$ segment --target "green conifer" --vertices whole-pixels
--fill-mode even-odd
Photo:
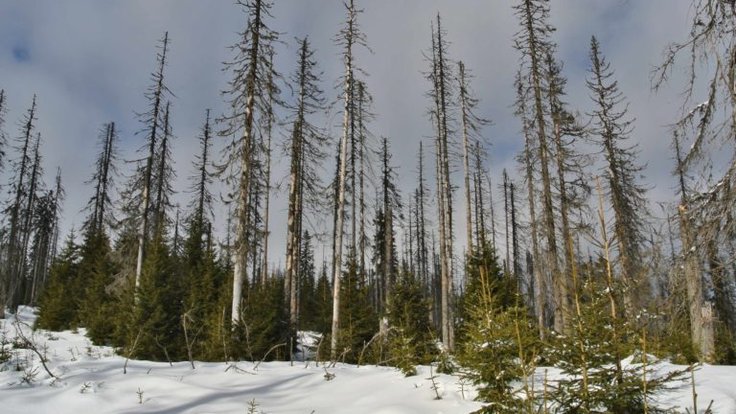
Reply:
[[[39,303],[39,312],[36,324],[37,328],[59,331],[75,327],[78,304],[79,280],[78,282],[79,248],[74,241],[74,232],[72,231],[58,257],[51,266],[48,284],[41,296]]]

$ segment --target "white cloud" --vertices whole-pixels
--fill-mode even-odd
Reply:
[[[221,62],[229,58],[228,46],[236,41],[236,32],[243,30],[245,16],[231,1],[153,0],[106,2],[88,1],[3,2],[0,6],[0,88],[6,88],[10,107],[5,130],[10,137],[18,134],[14,123],[28,107],[33,92],[39,95],[39,128],[46,142],[43,150],[49,183],[57,165],[62,166],[67,193],[65,229],[83,220],[79,212],[90,192],[83,184],[91,172],[98,128],[107,121],[118,122],[125,157],[130,159],[143,138],[133,135],[140,127],[133,113],[145,110],[144,92],[155,64],[154,45],[167,29],[172,39],[171,58],[167,73],[168,84],[177,97],[173,103],[173,124],[176,135],[175,154],[180,182],[178,190],[183,191],[197,144],[195,140],[207,107],[217,114],[224,110],[219,91],[225,88],[228,75],[221,72]],[[357,62],[369,73],[368,86],[375,99],[374,133],[391,138],[395,164],[400,167],[401,187],[406,193],[414,188],[416,155],[419,140],[431,134],[431,127],[425,113],[429,103],[424,94],[429,85],[420,74],[427,66],[421,54],[430,45],[430,23],[440,11],[450,44],[451,59],[463,59],[474,74],[474,88],[481,99],[480,113],[496,123],[485,132],[492,144],[490,162],[495,182],[500,182],[500,169],[516,172],[515,156],[521,143],[519,122],[513,117],[513,77],[519,58],[510,41],[518,26],[507,1],[375,0],[359,2],[364,11],[359,20],[374,54],[360,52]],[[590,105],[585,83],[589,37],[595,33],[615,70],[622,90],[631,104],[629,113],[637,118],[635,136],[642,150],[642,161],[648,164],[646,183],[652,186],[651,196],[659,201],[672,198],[667,124],[674,118],[678,101],[674,93],[650,94],[649,75],[667,43],[685,37],[689,2],[685,0],[618,1],[556,0],[551,2],[553,22],[565,67],[570,106],[585,113]],[[344,9],[339,0],[277,1],[271,26],[282,33],[287,46],[281,47],[276,63],[281,73],[288,75],[296,63],[293,37],[309,35],[324,73],[324,88],[332,99],[339,93],[333,88],[343,66],[332,39],[342,24]],[[282,255],[284,196],[274,200],[272,261],[279,262]],[[13,53],[18,47],[27,52],[29,60],[19,61]],[[462,226],[456,226],[458,240],[464,239]],[[427,165],[431,165],[431,149],[427,148]]]

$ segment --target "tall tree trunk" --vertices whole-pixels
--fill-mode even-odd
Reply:
[[[714,358],[715,344],[713,321],[713,310],[709,303],[704,300],[703,291],[701,269],[694,237],[690,225],[687,205],[681,203],[679,207],[680,221],[680,229],[684,258],[683,270],[685,278],[688,301],[692,340],[698,351],[699,359],[703,362],[712,362]]]
[[[512,239],[512,266],[514,274],[519,281],[521,278],[521,266],[519,260],[518,231],[517,233],[518,227],[516,219],[515,194],[515,187],[512,181],[509,186],[510,192],[511,219]]]
[[[511,258],[510,253],[511,246],[510,245],[509,218],[510,209],[509,208],[509,181],[507,173],[504,168],[503,174],[504,184],[503,182],[504,196],[504,203],[505,225],[505,236],[506,242],[505,251],[506,255],[505,264],[505,270],[507,273],[511,266],[510,263]]]
[[[536,213],[536,191],[534,182],[535,178],[533,163],[532,130],[531,122],[527,117],[526,98],[523,91],[524,86],[519,79],[517,89],[518,97],[519,110],[523,124],[523,129],[525,138],[524,157],[525,171],[526,177],[531,239],[532,241],[531,269],[535,287],[534,292],[534,307],[537,319],[540,335],[540,339],[544,340],[545,336],[546,321],[547,289],[546,277],[540,268],[540,250],[538,236],[538,225]]]
[[[22,275],[18,265],[21,259],[21,254],[20,241],[17,239],[22,236],[22,229],[20,224],[22,209],[23,198],[25,194],[25,181],[28,165],[30,161],[28,153],[31,148],[36,117],[36,95],[34,95],[31,106],[29,110],[22,128],[23,140],[21,151],[20,165],[17,168],[17,180],[14,191],[14,200],[10,210],[10,232],[8,240],[8,250],[7,254],[5,276],[7,279],[2,282],[2,290],[3,296],[0,305],[3,309],[3,314],[6,304],[12,305],[14,295],[16,290],[20,284]]]
[[[463,165],[464,179],[465,201],[466,206],[465,210],[466,230],[466,246],[468,255],[473,255],[473,247],[472,236],[473,232],[472,227],[470,177],[469,154],[470,149],[468,125],[468,117],[469,117],[466,98],[467,94],[463,92],[460,93],[461,117],[461,127],[463,143]],[[465,68],[463,62],[458,62],[460,89],[464,91],[466,87],[465,80]]]
[[[253,20],[249,22],[251,33],[251,45],[246,83],[246,101],[242,142],[241,165],[238,200],[237,217],[235,236],[235,251],[233,267],[233,287],[231,319],[234,327],[240,322],[240,312],[243,283],[245,277],[246,263],[248,255],[248,244],[246,238],[249,227],[249,204],[253,163],[252,155],[254,146],[253,128],[257,74],[260,48],[260,31],[262,23],[262,0],[254,0],[252,6],[254,10]]]
[[[22,229],[23,233],[19,254],[17,267],[18,271],[18,279],[19,283],[13,291],[14,295],[11,307],[15,309],[27,299],[31,288],[26,269],[27,263],[29,245],[33,223],[35,203],[37,199],[36,194],[39,183],[41,168],[40,164],[41,160],[40,155],[40,150],[41,136],[38,132],[36,139],[33,152],[33,162],[31,170],[29,186],[23,220],[24,220]]]
[[[166,228],[166,211],[167,207],[166,188],[167,185],[166,180],[169,145],[169,139],[171,138],[170,113],[170,102],[167,101],[164,111],[163,135],[160,146],[159,165],[159,169],[157,177],[156,190],[156,199],[154,205],[155,233],[163,235]]]
[[[529,53],[531,86],[533,94],[533,110],[537,139],[537,155],[540,168],[542,184],[542,228],[546,241],[545,259],[546,269],[552,281],[555,301],[554,312],[554,327],[556,331],[563,332],[566,324],[562,298],[568,295],[564,290],[563,275],[559,272],[553,200],[552,201],[552,186],[549,167],[549,151],[547,141],[545,115],[542,94],[542,68],[539,59],[543,52],[540,48],[537,32],[534,22],[534,7],[531,0],[524,0],[525,14],[525,30],[528,37],[528,47]],[[538,264],[534,267],[539,268],[539,261],[534,261]]]
[[[115,141],[116,136],[115,127],[115,123],[111,122],[108,126],[108,133],[105,141],[102,171],[102,175],[99,180],[100,186],[98,201],[98,205],[96,211],[96,222],[95,227],[97,232],[102,231],[104,227],[106,204],[106,200],[109,198],[110,172],[114,155]]]
[[[353,38],[356,13],[353,0],[351,0],[348,9],[348,26],[346,40],[346,46],[344,58],[345,72],[343,120],[343,129],[339,152],[340,156],[339,171],[337,179],[337,208],[335,224],[335,236],[333,262],[333,304],[330,351],[333,361],[337,356],[337,347],[339,338],[341,273],[342,269],[342,246],[345,206],[345,192],[348,143],[350,136],[352,99],[353,93],[353,58],[352,54]]]
[[[453,254],[452,217],[452,200],[449,161],[448,95],[446,79],[445,44],[442,38],[441,20],[438,13],[437,18],[436,64],[437,92],[439,106],[438,114],[439,134],[438,138],[439,156],[440,203],[441,207],[440,213],[443,217],[442,224],[443,230],[440,234],[440,246],[442,298],[442,331],[443,343],[448,351],[452,351],[454,347],[453,291],[453,271],[452,258]]]
[[[295,335],[297,322],[296,313],[293,304],[296,300],[296,279],[299,248],[298,216],[302,213],[298,210],[300,202],[301,176],[303,132],[301,128],[304,122],[304,115],[303,111],[304,103],[305,87],[303,82],[306,69],[305,50],[306,43],[302,43],[300,62],[300,71],[299,108],[292,133],[291,154],[291,165],[290,169],[286,249],[286,273],[285,277],[289,314],[290,332]]]
[[[361,81],[358,85],[358,110],[357,114],[358,122],[359,146],[359,158],[360,164],[359,187],[360,220],[359,237],[359,248],[360,260],[359,262],[360,280],[364,286],[366,282],[366,269],[365,258],[366,250],[365,219],[366,215],[365,206],[365,156],[364,151],[366,137],[364,131],[364,110],[363,105],[365,98],[364,93],[364,85]]]
[[[160,58],[158,62],[159,66],[155,77],[156,81],[149,136],[149,146],[144,175],[144,180],[142,192],[142,200],[141,221],[138,232],[138,248],[136,264],[135,283],[136,292],[139,287],[144,257],[145,245],[148,229],[149,212],[151,200],[151,185],[154,157],[158,131],[158,125],[164,87],[164,70],[166,62],[166,56],[168,48],[168,32],[165,32]]]
[[[712,362],[714,358],[715,344],[715,334],[713,324],[713,310],[709,303],[704,300],[703,291],[703,280],[695,236],[690,226],[690,221],[688,205],[688,195],[685,184],[683,161],[680,145],[676,135],[674,141],[676,154],[677,170],[680,188],[681,201],[678,208],[680,223],[680,236],[682,245],[683,263],[682,268],[686,286],[692,343],[696,348],[701,362]]]
[[[567,275],[571,275],[575,260],[572,236],[569,221],[569,201],[565,173],[567,160],[565,156],[566,152],[562,139],[562,117],[564,115],[558,105],[557,98],[552,94],[562,91],[550,90],[550,101],[554,142],[556,147],[556,158],[558,178],[559,204],[561,221],[562,225],[561,230],[561,234],[564,244],[565,255],[563,263],[562,273],[559,276],[559,280],[558,305],[561,309],[564,320],[568,320],[572,314],[572,306],[570,294],[570,288]],[[573,326],[567,322],[563,327],[569,331]],[[573,286],[576,295],[579,286]]]
[[[270,217],[271,175],[272,147],[272,131],[274,120],[273,106],[274,104],[274,87],[273,72],[269,70],[267,84],[268,96],[266,114],[265,128],[264,133],[267,137],[265,177],[266,188],[264,212],[263,249],[263,259],[261,273],[261,285],[264,286],[268,277],[268,252],[270,232],[269,225]],[[273,66],[273,52],[269,57],[270,66]]]

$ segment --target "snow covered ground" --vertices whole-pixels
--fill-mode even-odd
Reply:
[[[38,345],[38,351],[46,356],[48,368],[57,380],[46,372],[37,355],[30,349],[16,350],[0,368],[0,414],[67,413],[333,413],[467,413],[478,409],[482,405],[473,401],[474,391],[456,376],[434,375],[441,399],[436,399],[429,367],[419,367],[419,375],[406,378],[398,370],[386,367],[339,365],[329,369],[310,363],[269,362],[258,365],[250,362],[241,362],[235,365],[195,362],[196,370],[187,361],[173,364],[144,361],[129,361],[126,374],[122,374],[125,358],[114,354],[110,348],[91,345],[84,333],[33,331],[29,328],[35,317],[31,308],[22,308],[18,315],[7,320],[0,320],[0,338],[10,341],[17,337],[17,329]],[[703,366],[695,373],[699,412],[703,413],[712,399],[712,413],[736,413],[736,366]],[[658,397],[660,407],[678,408],[678,412],[693,411],[691,383],[688,379],[675,384],[674,389]],[[664,363],[657,369],[664,370],[685,368]],[[558,375],[558,370],[548,369],[548,378],[553,379]],[[304,333],[310,340],[316,339],[314,333]],[[539,368],[537,376],[544,376],[544,368]],[[4,344],[7,351],[12,344]]]
[[[46,373],[33,351],[23,350],[15,354],[0,374],[0,414],[65,413],[247,413],[253,401],[256,405],[255,413],[384,413],[466,413],[477,409],[482,405],[472,400],[473,394],[464,386],[465,399],[457,377],[438,375],[436,379],[442,399],[436,401],[428,367],[421,367],[417,376],[406,378],[396,369],[386,367],[339,365],[327,370],[312,363],[267,362],[256,367],[252,362],[241,362],[232,367],[224,363],[195,363],[196,370],[187,361],[173,364],[145,361],[129,361],[126,374],[122,374],[125,358],[113,354],[111,348],[92,346],[82,330],[78,333],[36,331],[34,339],[47,357],[49,370],[60,379],[55,380]],[[22,309],[17,316],[26,337],[32,336],[29,327],[34,318],[31,308]],[[13,338],[17,333],[12,318],[0,321],[0,337]],[[33,375],[30,384],[23,379]]]

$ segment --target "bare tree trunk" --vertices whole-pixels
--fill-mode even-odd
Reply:
[[[252,156],[254,144],[253,129],[257,69],[259,57],[260,31],[262,22],[261,15],[261,0],[254,0],[254,18],[250,23],[251,37],[251,45],[246,83],[246,99],[245,114],[242,142],[241,165],[238,200],[237,217],[235,236],[235,251],[233,267],[233,292],[231,317],[234,328],[240,321],[240,311],[243,283],[245,277],[246,263],[249,248],[246,237],[249,226],[248,202],[250,198],[251,183],[253,163]]]
[[[540,267],[540,256],[538,236],[538,224],[536,214],[536,199],[535,195],[536,191],[534,184],[534,173],[532,151],[531,121],[527,119],[526,98],[523,92],[523,86],[519,80],[518,89],[519,111],[522,118],[525,139],[524,156],[525,169],[527,185],[527,193],[529,211],[530,229],[532,244],[532,267],[533,279],[535,283],[534,300],[534,307],[536,314],[540,335],[540,339],[544,340],[545,336],[546,320],[545,309],[546,311],[547,286],[546,279]]]
[[[553,287],[555,303],[554,310],[554,327],[557,332],[564,332],[565,323],[562,300],[567,294],[564,290],[564,285],[562,281],[563,275],[559,272],[553,201],[549,165],[549,151],[547,141],[546,126],[542,96],[542,68],[539,59],[542,52],[534,22],[534,7],[531,0],[524,0],[524,19],[525,31],[528,37],[528,47],[529,53],[531,86],[533,94],[533,111],[537,137],[537,150],[542,182],[542,228],[546,241],[545,261],[546,269],[553,283]],[[534,267],[539,269],[539,261]]]
[[[40,172],[40,151],[41,134],[38,132],[34,147],[34,155],[27,198],[27,204],[24,211],[23,235],[21,243],[17,266],[18,272],[18,283],[13,290],[12,303],[12,308],[16,308],[24,302],[27,296],[28,285],[27,272],[27,265],[28,251],[33,222],[36,194]]]
[[[468,255],[473,255],[472,228],[471,201],[470,180],[469,153],[468,118],[466,97],[466,93],[461,93],[461,125],[463,144],[463,164],[464,178],[465,200],[466,207],[465,211],[466,229],[466,243]],[[465,70],[463,62],[458,62],[460,87],[463,91],[465,88]]]
[[[267,138],[265,179],[266,187],[264,214],[263,247],[263,258],[261,276],[261,285],[264,286],[268,277],[268,252],[270,231],[269,227],[269,223],[271,184],[272,132],[272,128],[274,120],[273,109],[273,93],[274,83],[271,70],[269,72],[267,86],[269,95],[268,100],[268,106],[266,116],[265,134]],[[273,53],[269,56],[271,67],[273,64]]]
[[[689,225],[688,210],[686,205],[682,204],[679,207],[681,240],[683,249],[684,259],[683,271],[685,278],[689,307],[692,340],[699,354],[699,359],[703,362],[712,362],[714,357],[715,344],[713,322],[713,310],[709,303],[704,301],[701,270],[694,238]]]
[[[353,0],[351,0],[348,9],[348,23],[349,27],[346,34],[346,51],[344,56],[345,72],[343,120],[343,130],[340,145],[340,158],[339,173],[337,179],[337,206],[335,229],[335,246],[333,258],[333,305],[331,334],[331,358],[336,360],[339,335],[340,307],[340,295],[342,264],[342,246],[345,206],[345,191],[348,143],[350,133],[352,104],[351,99],[353,95],[353,60],[352,52],[354,27],[356,16]]]
[[[715,293],[714,304],[716,315],[716,319],[719,320],[732,336],[736,328],[736,317],[729,296],[729,290],[730,288],[728,278],[723,261],[719,256],[719,250],[715,240],[710,240],[707,247],[708,265]]]
[[[364,95],[364,86],[361,81],[358,85],[358,111],[357,115],[358,121],[359,147],[359,155],[360,167],[359,184],[360,190],[359,194],[360,214],[359,243],[359,250],[360,260],[359,264],[360,278],[361,283],[366,284],[366,272],[365,257],[366,251],[365,218],[366,214],[365,209],[365,156],[364,152],[365,142],[363,109]]]
[[[111,122],[108,126],[108,132],[105,142],[105,144],[102,171],[102,175],[99,181],[100,183],[99,200],[97,200],[98,206],[96,209],[96,221],[95,223],[96,231],[102,231],[104,224],[105,218],[106,200],[108,199],[110,180],[110,171],[112,164],[114,154],[113,154],[115,147],[114,143],[116,136],[115,127],[115,123]]]
[[[431,292],[432,282],[429,277],[429,266],[428,249],[426,237],[426,225],[424,207],[425,200],[424,177],[423,144],[420,140],[419,152],[418,175],[418,188],[416,192],[417,216],[417,231],[419,258],[419,271],[421,279],[427,292],[427,297],[433,299]],[[431,306],[429,312],[429,320],[436,321]],[[431,300],[431,304],[435,304],[435,300]]]
[[[485,214],[483,201],[482,174],[476,164],[476,170],[473,175],[474,209],[476,219],[475,224],[475,244],[478,246],[485,246],[486,244],[485,237],[486,239],[485,230]]]
[[[140,281],[142,270],[144,255],[146,238],[148,230],[149,211],[151,200],[151,181],[155,149],[158,131],[158,125],[161,102],[164,85],[164,70],[166,62],[166,55],[168,47],[168,32],[165,32],[156,79],[157,83],[155,92],[151,118],[151,125],[149,138],[149,147],[144,176],[142,199],[141,221],[138,233],[138,247],[136,263],[135,284],[136,292],[140,285]],[[137,300],[137,292],[135,296]]]
[[[506,242],[505,251],[506,255],[505,266],[505,271],[511,268],[510,263],[510,243],[509,220],[509,182],[507,173],[504,168],[503,175],[504,202],[505,224],[505,236]]]
[[[569,203],[565,173],[565,150],[563,147],[559,114],[553,112],[553,117],[554,139],[556,147],[556,155],[558,178],[559,202],[560,213],[562,225],[561,232],[561,236],[564,242],[565,258],[563,268],[559,278],[560,290],[559,304],[566,321],[572,314],[570,298],[570,287],[568,283],[568,279],[566,275],[570,274],[575,262],[575,256],[571,231],[569,223]],[[572,328],[571,324],[566,324],[562,327],[568,330]],[[578,286],[571,287],[577,290]]]
[[[442,311],[443,343],[448,350],[452,351],[454,347],[454,331],[452,298],[453,290],[452,258],[453,254],[452,219],[452,201],[449,166],[449,153],[448,144],[449,136],[447,106],[447,97],[448,93],[445,85],[446,69],[444,53],[445,53],[439,13],[437,19],[437,74],[437,92],[439,104],[438,118],[439,130],[438,142],[439,150],[439,171],[441,188],[439,198],[441,206],[440,213],[443,217],[444,230],[440,233],[441,257]]]
[[[518,236],[517,231],[518,227],[516,219],[515,196],[515,187],[512,181],[509,186],[510,192],[511,220],[512,242],[512,255],[513,271],[515,276],[520,280],[521,276],[521,269],[519,259],[519,255]]]
[[[6,262],[7,268],[5,272],[5,278],[2,289],[3,297],[0,297],[3,300],[0,306],[4,309],[7,304],[12,306],[13,299],[16,291],[21,282],[22,274],[19,266],[20,260],[26,260],[21,251],[21,244],[18,238],[22,236],[22,228],[20,223],[22,211],[23,196],[25,192],[24,187],[24,182],[30,160],[28,154],[31,145],[34,127],[36,108],[36,97],[34,94],[31,106],[29,110],[23,126],[23,140],[20,164],[17,169],[17,182],[14,191],[15,191],[14,200],[10,210],[10,231],[8,243],[8,249]]]
[[[154,207],[154,231],[158,233],[163,234],[166,224],[166,187],[167,155],[170,150],[168,147],[171,136],[170,117],[170,102],[167,101],[164,112],[163,136],[161,140],[161,144],[158,158],[158,172],[156,186],[156,197]]]

